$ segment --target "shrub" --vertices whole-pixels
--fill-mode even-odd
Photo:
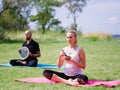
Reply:
[[[99,37],[95,36],[91,36],[90,39],[92,41],[96,41],[100,38]]]
[[[2,27],[0,25],[0,41],[2,41],[5,37],[5,33]]]

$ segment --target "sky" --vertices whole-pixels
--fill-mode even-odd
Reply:
[[[82,33],[89,33],[100,32],[110,34],[120,34],[120,0],[88,0],[86,6],[83,8],[83,12],[79,14],[79,17],[77,17],[77,23],[79,28],[81,29]],[[55,18],[57,18],[62,22],[61,25],[65,27],[69,27],[72,22],[73,24],[73,18],[70,16],[68,16],[69,11],[64,7],[62,6],[61,8],[57,8],[56,10],[56,14]]]

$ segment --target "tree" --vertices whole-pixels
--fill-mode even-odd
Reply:
[[[28,28],[29,19],[30,15],[31,12],[33,7],[33,3],[32,2],[34,1],[30,0],[17,0],[17,6],[20,8],[16,9],[19,11],[17,15],[18,16],[17,19],[19,21],[16,26],[19,26],[17,28],[21,29],[25,29]]]
[[[7,0],[0,0],[0,16],[5,10],[10,9],[14,7],[12,4],[11,6],[12,2],[13,1]]]
[[[57,0],[35,0],[35,2],[34,2],[37,9],[37,13],[38,12],[35,16],[33,15],[31,16],[31,20],[32,22],[37,21],[38,21],[39,24],[42,30],[42,33],[45,33],[45,30],[51,29],[49,28],[53,26],[53,25],[57,25],[61,22],[59,20],[54,18],[55,14],[55,7],[58,7],[62,5],[62,3]]]
[[[72,15],[74,23],[74,25],[73,25],[75,30],[77,30],[77,22],[76,21],[77,15],[83,11],[83,7],[86,5],[86,1],[88,0],[64,0],[65,5],[68,9],[69,10],[71,15]]]
[[[28,27],[28,22],[32,6],[32,0],[0,0],[0,40],[4,39],[5,35],[4,36],[5,30],[23,30]]]
[[[1,3],[0,10],[0,19],[2,16],[2,19],[0,21],[1,24],[0,25],[3,25],[0,27],[3,27],[5,29],[11,29],[13,28],[17,30],[17,29],[21,30],[27,27],[28,25],[28,19],[31,11],[32,3],[31,5],[31,0],[0,0],[0,5]],[[6,27],[5,25],[6,23]]]

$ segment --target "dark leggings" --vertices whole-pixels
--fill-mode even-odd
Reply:
[[[50,70],[45,70],[44,69],[43,74],[47,79],[51,80],[53,74],[55,74],[60,77],[65,79],[69,79],[70,78],[74,79],[78,76],[77,75],[73,76],[68,76],[61,72],[54,71]]]
[[[10,64],[13,66],[25,66],[36,67],[37,65],[37,60],[28,60],[30,61],[26,60],[14,59],[12,60],[10,60]],[[21,62],[27,62],[25,63],[27,64],[23,64]],[[19,60],[20,61],[21,61],[20,63]]]

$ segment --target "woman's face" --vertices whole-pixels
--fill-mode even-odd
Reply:
[[[69,44],[75,44],[77,39],[76,38],[74,34],[72,33],[67,33],[66,35],[66,39]]]

